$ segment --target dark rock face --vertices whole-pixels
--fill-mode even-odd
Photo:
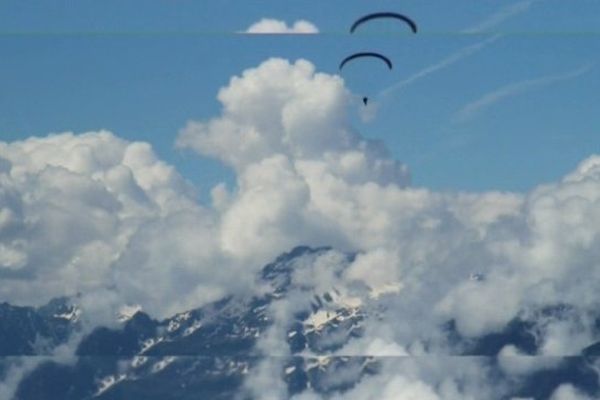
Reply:
[[[102,327],[97,328],[82,340],[79,345],[76,354],[80,356],[103,356],[107,355],[116,356],[133,356],[139,353],[142,342],[155,336],[157,331],[158,323],[142,312],[137,312],[131,319],[127,321],[122,329],[118,330],[113,330],[108,328]]]
[[[38,308],[13,306],[7,303],[0,304],[0,356],[14,356],[47,354],[53,348],[67,340],[76,322],[76,309],[68,304],[68,299],[54,299],[45,306]]]

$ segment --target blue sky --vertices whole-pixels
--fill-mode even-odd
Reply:
[[[453,321],[460,336],[473,338],[504,331],[518,318],[539,333],[537,356],[571,356],[600,341],[596,323],[598,303],[593,297],[600,281],[597,252],[600,247],[600,95],[600,4],[599,0],[416,1],[163,1],[0,2],[0,300],[19,305],[40,305],[55,297],[81,293],[82,315],[93,325],[112,323],[122,305],[137,305],[158,319],[213,302],[232,294],[265,293],[256,279],[263,266],[298,245],[335,249],[311,270],[292,279],[308,293],[336,292],[362,298],[367,309],[389,310],[370,319],[364,336],[335,354],[373,354],[374,348],[401,354],[448,354],[446,322]],[[238,33],[266,16],[288,22],[307,19],[323,33],[314,35],[251,35]],[[421,27],[415,36],[399,23],[372,23],[352,35],[346,31],[358,16],[383,9],[409,14]],[[395,63],[391,71],[376,60],[358,59],[341,72],[345,87],[357,96],[347,110],[348,96],[337,74],[340,60],[356,51],[378,51]],[[257,349],[287,348],[285,332],[261,336]],[[283,307],[275,306],[272,321],[309,304],[291,295]],[[547,317],[546,310],[565,308],[570,316]],[[461,371],[456,388],[482,388],[463,379]],[[408,187],[403,162],[411,169],[413,188]],[[193,191],[163,159],[199,189]],[[501,355],[520,354],[521,349],[505,346]],[[446,383],[427,381],[432,388],[444,390]],[[281,319],[272,326],[284,328],[293,322]],[[362,107],[360,97],[370,96],[370,107]],[[541,366],[527,362],[530,373]],[[507,379],[523,375],[520,367]],[[68,131],[87,134],[48,135]]]
[[[202,194],[219,181],[232,181],[233,174],[217,162],[173,148],[176,135],[188,120],[205,120],[220,114],[217,91],[234,76],[270,57],[304,58],[314,63],[319,71],[336,74],[339,61],[352,51],[379,50],[396,63],[392,72],[375,63],[365,62],[343,71],[347,86],[359,96],[367,93],[379,105],[376,117],[367,123],[358,119],[358,106],[353,111],[353,125],[366,137],[385,141],[394,157],[409,165],[414,185],[440,190],[500,190],[523,191],[541,183],[558,179],[589,155],[599,152],[600,66],[600,3],[593,1],[436,2],[406,1],[400,7],[394,2],[335,1],[324,2],[290,1],[114,2],[0,2],[0,140],[9,141],[53,132],[107,129],[126,139],[150,141],[158,154],[199,187]],[[265,16],[291,22],[301,18],[316,24],[322,35],[234,35]],[[408,35],[404,27],[393,24],[374,25],[354,35],[345,33],[352,21],[365,12],[393,9],[411,16],[420,25],[419,35]],[[391,87],[386,96],[377,95]]]

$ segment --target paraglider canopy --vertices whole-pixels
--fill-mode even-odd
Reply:
[[[355,53],[343,59],[339,66],[340,71],[344,66],[344,65],[350,61],[358,58],[369,57],[377,58],[385,62],[389,69],[392,69],[392,62],[386,57],[378,53],[372,52],[358,52],[360,53]]]
[[[408,25],[413,33],[417,33],[417,25],[413,20],[406,16],[398,13],[390,12],[378,12],[363,16],[354,22],[350,29],[350,32],[353,33],[356,29],[360,25],[368,21],[376,19],[389,18],[396,19],[402,21]]]
[[[373,58],[378,59],[384,62],[390,70],[394,67],[390,59],[383,55],[378,53],[372,52],[361,52],[350,55],[343,59],[339,66],[340,72],[347,63],[353,60],[358,58],[369,57]],[[368,97],[364,96],[362,99],[364,106],[368,106]]]

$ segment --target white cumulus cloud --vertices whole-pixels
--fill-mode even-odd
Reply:
[[[366,318],[364,335],[339,349],[339,354],[359,355],[382,351],[411,355],[445,355],[455,351],[445,338],[444,324],[452,320],[458,334],[468,339],[503,331],[515,317],[533,322],[540,356],[574,355],[599,339],[593,316],[599,305],[595,295],[600,278],[600,157],[591,155],[562,180],[540,186],[527,193],[469,193],[439,192],[409,186],[407,167],[392,157],[382,143],[365,139],[347,122],[352,97],[340,77],[317,72],[311,62],[271,59],[234,77],[218,94],[222,112],[207,121],[192,121],[178,134],[177,145],[221,161],[236,172],[236,186],[230,189],[221,183],[211,190],[214,207],[198,205],[194,191],[173,167],[158,159],[148,143],[126,141],[108,132],[67,133],[0,144],[0,299],[24,304],[44,301],[56,295],[84,293],[83,303],[97,315],[126,304],[139,304],[154,316],[164,316],[203,304],[227,294],[252,290],[254,273],[276,256],[296,245],[328,246],[358,254],[351,262],[340,256],[316,263],[311,272],[293,278],[320,292],[334,286],[344,294],[359,286],[356,302],[374,304],[380,312]],[[464,375],[445,380],[451,368],[408,363],[383,368],[385,380],[367,380],[348,393],[375,393],[381,398],[397,389],[391,382],[402,382],[407,398],[414,393],[422,398],[476,398],[488,383],[479,363],[465,364]],[[261,348],[285,348],[286,310],[298,310],[296,297],[272,309],[278,323]],[[506,361],[501,366],[517,374],[547,367],[533,363]],[[265,366],[257,381],[281,378]],[[506,347],[503,353],[521,355],[517,347]],[[567,311],[552,314],[546,310],[560,306]],[[567,388],[555,396],[570,395]]]
[[[254,34],[314,34],[319,32],[319,29],[311,22],[304,20],[298,20],[289,26],[285,21],[271,18],[264,18],[259,21],[254,23],[246,29],[245,33]]]

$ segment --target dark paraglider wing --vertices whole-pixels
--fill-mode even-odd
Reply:
[[[379,12],[375,13],[369,14],[360,18],[354,22],[350,29],[350,32],[353,33],[357,27],[366,22],[374,19],[387,18],[392,18],[400,20],[404,22],[409,25],[413,33],[417,33],[417,25],[413,20],[406,16],[398,13],[390,12]]]
[[[392,69],[392,62],[385,56],[378,53],[372,52],[360,52],[348,56],[340,63],[339,67],[340,71],[344,66],[347,63],[352,60],[359,58],[366,57],[370,57],[377,58],[381,60],[386,63],[389,69]]]

